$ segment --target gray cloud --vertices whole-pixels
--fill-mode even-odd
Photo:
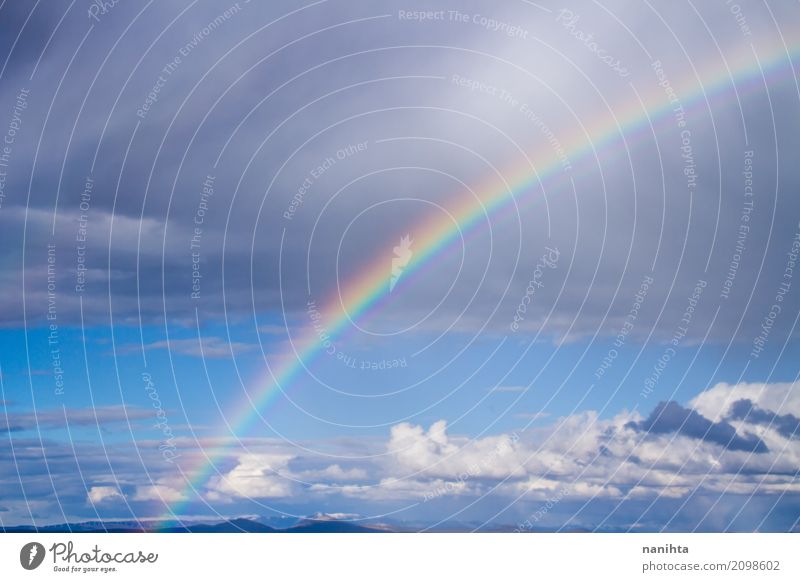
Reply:
[[[716,444],[728,449],[736,451],[748,451],[756,453],[765,453],[769,451],[768,447],[761,439],[754,435],[743,436],[737,433],[736,429],[727,422],[712,422],[695,411],[684,407],[674,401],[660,402],[647,419],[637,422],[632,422],[625,426],[641,432],[656,434],[668,434],[675,433]]]
[[[761,409],[748,399],[741,399],[732,404],[728,414],[727,418],[731,420],[741,420],[752,424],[769,426],[786,438],[797,438],[800,434],[800,418],[797,417],[790,413],[780,414]]]
[[[32,412],[11,412],[5,411],[0,417],[0,432],[7,432],[29,430],[59,428],[70,426],[99,426],[124,423],[145,419],[151,419],[155,416],[152,410],[134,406],[112,405],[92,408],[77,408],[49,409]]]
[[[185,14],[150,48],[157,34],[189,4],[153,5],[141,15],[112,53],[108,52],[140,10],[116,5],[94,28],[55,101],[48,100],[76,43],[91,23],[82,9],[70,12],[44,55],[32,83],[26,80],[58,18],[36,9],[9,62],[0,96],[0,111],[10,111],[18,86],[29,85],[32,92],[8,177],[7,196],[0,212],[0,243],[4,247],[1,318],[6,326],[21,326],[21,293],[29,299],[28,323],[42,323],[45,244],[57,243],[60,317],[63,322],[78,320],[78,301],[74,293],[75,239],[81,192],[89,172],[95,179],[88,224],[86,322],[105,324],[112,310],[118,323],[190,320],[197,305],[210,320],[229,314],[301,312],[306,298],[306,259],[311,256],[312,294],[321,298],[335,291],[338,242],[343,242],[339,276],[352,276],[431,213],[428,207],[394,205],[381,231],[357,225],[343,241],[344,228],[369,202],[416,196],[448,207],[463,199],[464,186],[436,172],[390,170],[397,166],[422,166],[451,174],[468,186],[483,184],[495,167],[509,176],[527,165],[526,157],[550,148],[540,131],[504,100],[451,82],[455,74],[501,88],[543,116],[556,137],[568,145],[587,125],[622,122],[638,107],[635,95],[547,15],[528,6],[467,2],[463,10],[491,14],[532,32],[525,42],[473,26],[398,21],[396,14],[404,5],[388,1],[362,6],[328,4],[306,10],[255,35],[228,55],[235,44],[290,9],[288,3],[246,4],[184,56],[144,119],[135,115],[163,68],[226,7],[201,2]],[[739,103],[708,87],[709,108],[694,94],[688,63],[668,30],[653,26],[653,10],[645,5],[623,10],[630,29],[644,34],[649,53],[662,61],[687,108],[701,181],[690,210],[688,197],[667,194],[686,190],[678,131],[669,115],[654,121],[658,151],[646,128],[609,138],[615,147],[601,148],[605,136],[594,135],[583,159],[573,156],[575,195],[567,178],[556,171],[544,184],[519,191],[520,225],[512,212],[481,224],[464,250],[466,259],[453,293],[422,329],[443,330],[453,323],[470,332],[481,327],[499,300],[500,309],[488,329],[504,331],[544,243],[557,244],[565,258],[533,305],[524,330],[568,340],[618,332],[644,274],[656,280],[631,337],[667,339],[685,311],[687,298],[698,277],[707,276],[710,287],[687,332],[695,340],[706,333],[735,249],[742,206],[743,130],[754,152],[759,199],[731,296],[722,307],[738,316],[717,318],[709,337],[724,342],[741,322],[738,338],[753,338],[782,274],[799,202],[779,194],[797,187],[800,177],[789,168],[776,175],[770,170],[796,147],[798,124],[792,84],[771,83],[769,101],[756,83],[742,80]],[[591,3],[578,3],[571,8],[609,51],[623,55],[638,93],[658,104],[663,91],[636,39]],[[457,264],[440,258],[434,262],[438,276],[410,276],[406,294],[372,320],[388,327],[431,308],[457,271]],[[190,238],[206,175],[216,174],[216,188],[202,230],[203,295],[195,305],[188,298],[191,282]],[[369,141],[368,150],[334,167],[313,185],[292,222],[281,218],[299,186],[316,165],[350,142]],[[743,46],[724,6],[701,8],[721,50],[734,55]],[[705,56],[716,50],[699,20],[685,21],[682,7],[661,6],[664,19],[696,32],[684,49]],[[752,28],[773,39],[769,14],[753,9],[747,15]],[[353,183],[327,207],[309,252],[310,229],[333,194],[356,178],[389,170]],[[13,9],[3,26],[22,26],[28,9]],[[455,48],[382,50],[390,46],[428,43]],[[776,321],[772,338],[789,333],[789,317]],[[57,191],[59,197],[55,236],[49,234]],[[433,139],[376,143],[381,139],[405,136]],[[775,134],[768,108],[787,130]],[[41,134],[42,144],[31,183],[31,164]],[[391,17],[335,26],[346,21],[387,14]],[[271,50],[275,56],[236,79]],[[290,83],[259,106],[259,102],[282,82]],[[212,166],[229,137],[230,141],[217,169]],[[294,44],[299,35],[334,26]],[[797,297],[789,296],[785,312],[797,308]],[[282,242],[282,289],[277,275]],[[22,230],[27,221],[26,248],[22,249]],[[488,256],[489,228],[495,252]],[[314,70],[324,60],[343,58]]]

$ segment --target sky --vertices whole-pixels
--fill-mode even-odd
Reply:
[[[0,522],[3,526],[100,520],[217,519],[248,515],[290,519],[319,513],[415,528],[625,531],[796,531],[800,526],[800,399],[798,349],[800,223],[798,7],[782,2],[655,3],[589,2],[293,2],[28,2],[5,0],[0,6]]]

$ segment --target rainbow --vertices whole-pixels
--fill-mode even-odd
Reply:
[[[511,176],[488,181],[473,190],[473,196],[457,195],[450,209],[455,222],[450,217],[438,215],[430,216],[414,228],[413,256],[404,270],[408,274],[430,262],[467,232],[480,225],[485,215],[534,198],[542,181],[561,174],[563,170],[563,158],[548,146],[528,156],[538,163],[533,173],[527,163],[503,175]],[[707,98],[729,91],[731,100],[735,97],[733,86],[741,94],[762,87],[764,83],[793,77],[792,64],[800,49],[800,43],[788,49],[777,40],[765,58],[755,59],[749,44],[744,44],[740,53],[726,64],[708,62],[697,75],[691,70],[672,86],[685,111],[704,104]],[[648,94],[633,98],[620,109],[621,114],[598,119],[561,141],[563,151],[572,164],[597,152],[601,148],[609,147],[649,130],[650,124],[659,121],[668,122],[673,113],[673,107],[663,87],[658,85],[655,72],[652,68],[653,82]],[[376,254],[358,275],[345,282],[339,294],[335,293],[321,308],[329,335],[334,337],[348,327],[349,318],[359,318],[389,292],[389,275],[386,256],[392,256],[390,249]],[[304,368],[305,363],[316,357],[325,347],[313,327],[296,341],[296,357],[284,359],[282,364],[258,380],[254,396],[248,396],[233,416],[234,422],[228,426],[234,436],[246,434],[255,420],[261,418],[261,413]],[[190,502],[198,500],[198,493],[216,471],[216,461],[231,450],[225,446],[225,436],[214,450],[203,450],[204,459],[200,465],[185,474],[186,486],[178,501],[170,506],[169,518],[176,519]]]

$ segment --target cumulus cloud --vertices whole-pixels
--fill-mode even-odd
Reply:
[[[158,479],[155,483],[137,486],[133,499],[135,501],[159,501],[168,504],[186,500],[187,497],[182,486],[182,481],[178,479],[169,477]]]
[[[487,496],[538,503],[555,497],[571,504],[593,499],[614,503],[644,499],[682,500],[698,492],[720,496],[724,494],[771,496],[800,493],[796,477],[800,461],[800,440],[792,434],[797,418],[780,406],[791,391],[781,384],[761,386],[757,407],[751,385],[725,386],[721,417],[712,421],[692,405],[662,403],[646,416],[627,411],[606,419],[591,411],[556,418],[545,426],[473,438],[452,429],[444,419],[425,426],[403,422],[392,427],[370,457],[332,463],[330,455],[316,455],[275,439],[248,439],[248,452],[226,454],[220,461],[224,473],[196,486],[205,503],[218,504],[222,513],[251,500],[270,499],[292,504],[300,498],[316,511],[321,500],[336,510],[336,503],[381,504],[388,502],[449,503],[462,498],[462,503]],[[74,490],[81,498],[97,505],[98,512],[115,506],[114,501],[165,504],[194,500],[194,494],[172,465],[163,464],[155,442],[150,449],[139,444],[142,453],[149,456],[147,477],[133,460],[135,453],[114,456],[114,473],[131,494],[111,485],[105,452],[81,453],[81,466],[94,484],[87,493],[69,458],[70,446],[17,438],[15,445],[16,462],[27,466],[27,487],[46,487],[51,474],[59,483],[60,492]],[[192,466],[203,459],[197,444],[186,438],[180,442],[184,456]],[[327,452],[352,458],[354,443],[344,440]],[[695,398],[696,403],[717,403],[721,397],[717,386]],[[11,454],[0,447],[0,464],[11,473],[15,471]],[[18,499],[19,491],[7,491],[7,499]],[[46,450],[49,466],[42,464],[42,450]],[[221,443],[209,441],[202,446],[217,446]]]
[[[725,387],[730,402],[728,420],[711,420],[692,408],[673,402],[661,402],[645,419],[636,413],[623,412],[610,419],[601,419],[591,411],[556,419],[551,425],[519,433],[503,434],[474,439],[449,433],[446,420],[436,421],[427,428],[405,422],[392,427],[386,446],[388,459],[380,465],[381,478],[377,482],[336,487],[323,483],[312,486],[311,491],[370,499],[432,499],[464,495],[499,494],[540,500],[555,495],[565,499],[666,497],[680,498],[699,488],[716,493],[769,494],[794,491],[800,448],[794,437],[798,419],[790,414],[778,414],[773,410],[752,407],[751,402],[738,396],[752,393],[751,385]],[[783,385],[762,385],[760,403],[782,403]],[[692,401],[707,404],[720,398],[716,386]],[[769,432],[764,426],[773,423]]]
[[[780,414],[762,409],[757,406],[749,399],[742,399],[733,403],[728,414],[728,418],[732,420],[738,420],[758,425],[764,425],[775,430],[782,436],[786,438],[796,438],[800,432],[800,418],[790,413],[784,414]]]
[[[209,498],[217,500],[226,500],[232,497],[239,498],[275,498],[286,497],[292,494],[292,482],[286,476],[289,461],[294,457],[290,455],[262,453],[264,454],[248,454],[238,457],[238,464],[229,472],[212,480]]]
[[[684,407],[673,401],[659,403],[647,419],[639,422],[633,422],[626,426],[635,430],[655,434],[665,434],[676,433],[717,444],[725,448],[732,450],[750,451],[758,453],[768,452],[767,446],[761,439],[753,435],[739,435],[734,427],[725,421],[712,422],[697,412]]]
[[[797,388],[798,384],[794,383],[742,383],[734,385],[724,383],[720,383],[700,393],[690,401],[690,406],[704,416],[714,422],[721,420],[727,415],[731,405],[737,400],[746,399],[759,408],[800,417],[800,392]]]
[[[125,497],[116,486],[92,486],[89,491],[87,496],[89,501],[93,504],[97,504],[112,501],[123,500]]]
[[[447,434],[447,422],[442,420],[432,424],[426,432],[423,427],[405,423],[392,427],[387,448],[393,459],[392,465],[412,472],[435,476],[448,477],[470,471],[481,477],[491,477],[506,476],[519,470],[519,449],[516,435],[505,434],[473,440],[462,437],[452,437]]]

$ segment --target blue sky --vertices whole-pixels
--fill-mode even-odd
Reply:
[[[0,133],[6,138],[0,204],[0,361],[3,413],[0,417],[0,524],[107,519],[344,513],[356,519],[424,527],[455,521],[466,527],[785,531],[798,528],[798,293],[795,270],[800,214],[797,192],[798,88],[793,7],[742,4],[746,29],[727,6],[622,6],[468,2],[454,7],[381,3],[325,2],[119,4],[99,12],[90,2],[56,3],[50,8],[9,1],[0,8]],[[567,161],[515,193],[503,210],[484,215],[435,256],[388,288],[403,237],[422,239],[421,224],[432,216],[453,217],[470,197],[486,198],[486,185],[541,171],[563,145]],[[268,373],[296,360],[294,347],[338,319],[337,293],[371,264],[384,248],[388,292],[375,306],[333,335],[334,355],[319,352],[277,390]],[[281,393],[250,413],[248,403],[270,388]],[[681,121],[668,106],[671,89],[685,114]],[[317,321],[307,302],[324,307]]]

